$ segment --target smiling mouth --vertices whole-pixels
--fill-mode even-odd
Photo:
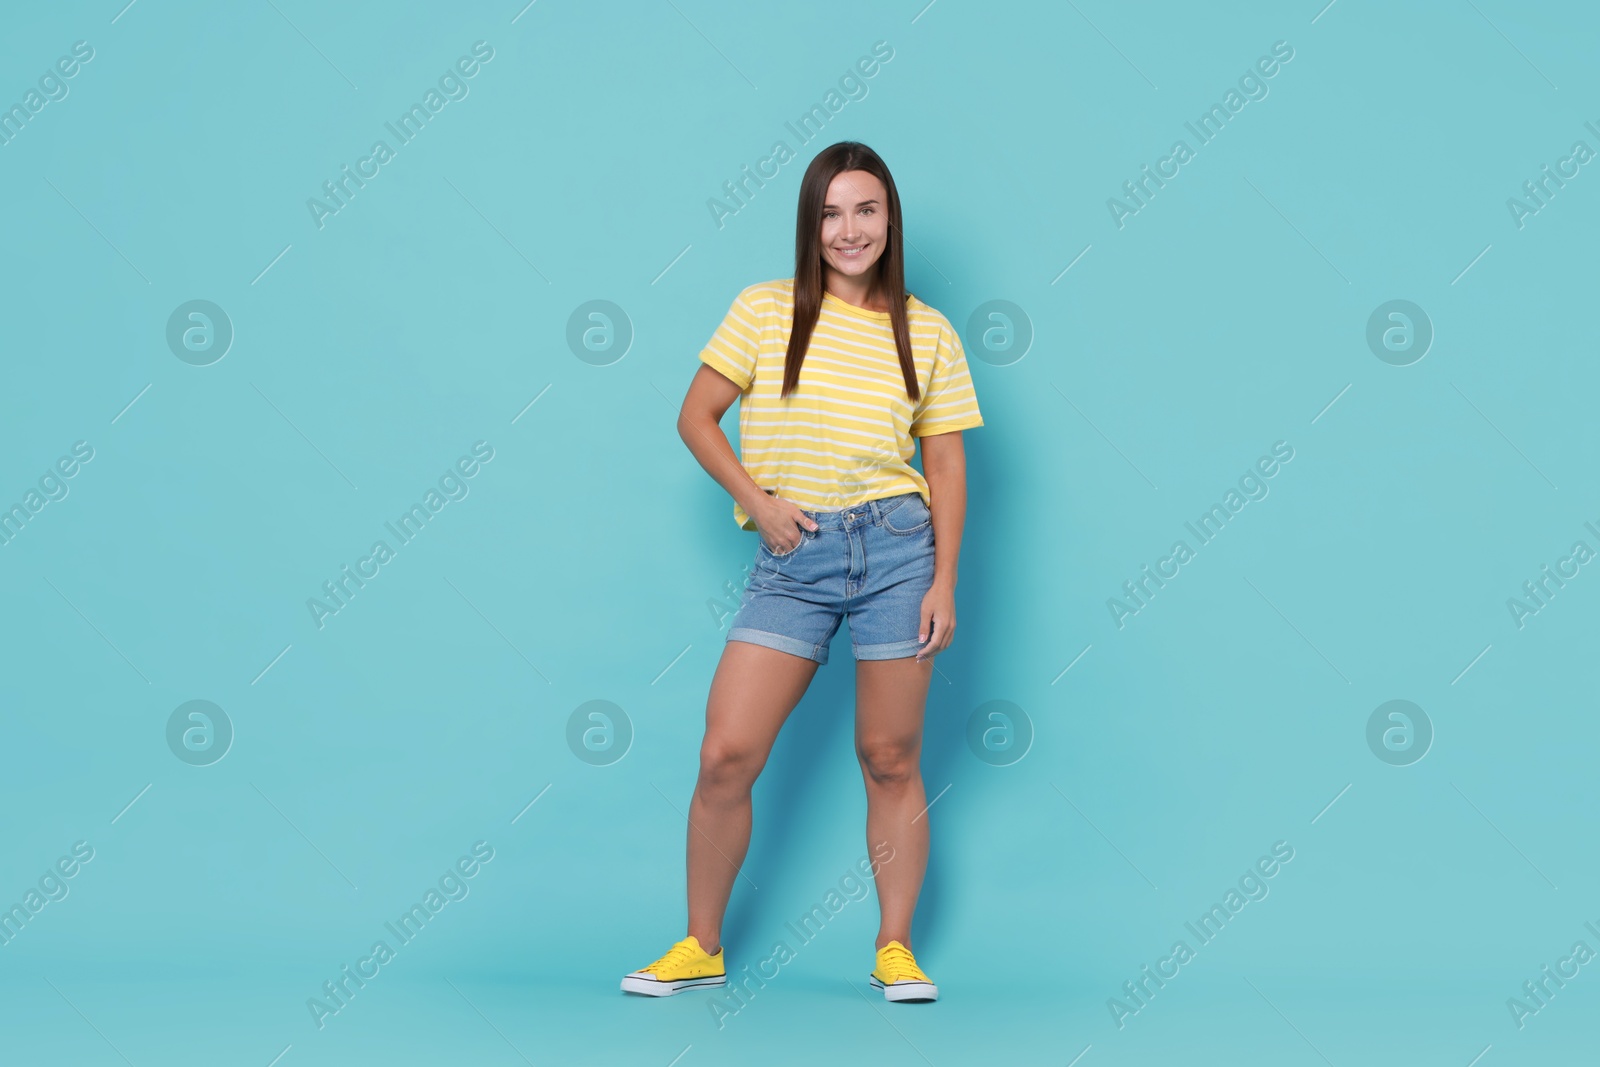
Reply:
[[[859,258],[865,251],[868,245],[865,244],[851,248],[835,248],[836,254],[845,259],[850,259]]]

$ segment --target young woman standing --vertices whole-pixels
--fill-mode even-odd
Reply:
[[[937,1000],[937,990],[911,953],[911,923],[927,862],[929,833],[920,763],[922,723],[934,656],[950,645],[955,629],[954,595],[966,500],[963,430],[983,424],[959,337],[943,315],[905,291],[901,207],[894,181],[879,155],[862,143],[841,141],[818,154],[806,170],[799,193],[795,276],[745,287],[704,350],[678,420],[679,434],[698,461],[733,498],[735,522],[760,534],[755,564],[711,683],[698,780],[690,806],[687,851],[688,934],[657,961],[622,978],[622,990],[659,996],[727,982],[719,930],[734,881],[747,852],[752,823],[751,791],[783,724],[828,656],[829,643],[846,615],[857,665],[855,744],[867,791],[867,840],[882,914],[871,981],[890,1000]],[[741,462],[720,428],[720,418],[739,399]],[[922,472],[911,466],[918,438],[922,443]]]

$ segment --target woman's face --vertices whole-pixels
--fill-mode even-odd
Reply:
[[[879,179],[866,171],[852,170],[839,173],[829,184],[822,215],[820,242],[824,262],[841,274],[856,277],[871,273],[886,246],[888,230],[887,190]]]

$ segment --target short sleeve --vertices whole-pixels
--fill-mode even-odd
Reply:
[[[732,381],[743,391],[747,390],[754,379],[759,349],[760,331],[758,316],[747,300],[745,290],[736,297],[723,320],[699,355],[700,360]]]
[[[931,436],[980,426],[984,424],[960,338],[947,322],[940,335],[930,379],[915,409],[910,426],[910,434],[915,437]]]

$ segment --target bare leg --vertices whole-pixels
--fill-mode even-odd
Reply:
[[[747,852],[752,826],[751,790],[786,719],[805,692],[819,664],[813,660],[742,641],[726,641],[708,696],[706,729],[701,748],[699,777],[689,810],[687,857],[688,930],[711,955],[720,948],[720,929],[735,879]]]
[[[917,662],[913,656],[899,659],[857,661],[856,749],[865,780],[867,799],[867,840],[870,857],[886,841],[893,850],[892,858],[882,864],[875,879],[880,901],[881,919],[876,949],[895,939],[911,949],[911,924],[926,868],[929,849],[929,816],[923,811],[927,803],[920,768],[923,718],[934,661]]]

